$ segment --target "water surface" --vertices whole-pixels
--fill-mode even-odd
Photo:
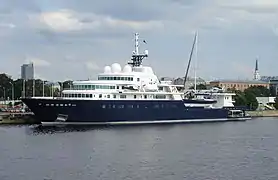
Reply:
[[[240,122],[211,123],[193,124],[165,125],[131,126],[99,127],[83,129],[38,129],[25,126],[0,126],[0,180],[38,180],[42,179],[65,180],[112,180],[143,180],[148,179],[152,180],[159,179],[179,180],[183,179],[194,180],[214,180],[218,179],[225,180],[265,180],[278,179],[278,118],[266,118]]]

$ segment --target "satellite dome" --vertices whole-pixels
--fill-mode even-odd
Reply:
[[[121,71],[121,65],[117,63],[113,63],[112,66],[112,72],[115,73],[120,73]]]
[[[112,71],[111,67],[109,66],[105,66],[104,69],[104,73],[111,73]]]
[[[132,69],[130,65],[125,65],[123,69],[124,74],[125,73],[129,73],[132,72]]]

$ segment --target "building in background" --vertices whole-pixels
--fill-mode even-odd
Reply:
[[[270,85],[269,82],[258,80],[252,80],[254,81],[246,80],[214,80],[216,81],[211,81],[210,84],[211,87],[217,87],[224,88],[226,90],[233,89],[243,91],[248,88],[252,86],[263,86],[267,88],[269,88]]]
[[[28,63],[30,64],[23,64],[21,67],[21,79],[27,80],[34,79],[34,67],[33,63]]]
[[[260,80],[261,78],[259,72],[258,63],[258,59],[256,59],[255,69],[254,74],[254,78],[252,79],[256,80]]]
[[[195,78],[188,77],[186,82],[186,86],[190,87],[194,86],[195,82]],[[184,83],[184,78],[177,78],[173,80],[173,84],[176,85],[183,85]],[[198,85],[202,84],[206,85],[206,81],[203,79],[199,77],[197,78],[196,79],[196,84]]]
[[[262,76],[261,79],[262,81],[269,82],[270,90],[272,96],[277,96],[278,94],[278,76]]]

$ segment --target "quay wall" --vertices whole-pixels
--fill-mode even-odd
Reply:
[[[265,110],[263,111],[245,111],[252,117],[278,117],[278,110]]]

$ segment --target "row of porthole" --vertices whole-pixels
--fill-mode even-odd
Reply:
[[[71,107],[69,106],[75,107],[76,105],[77,104],[72,104],[68,103],[70,104],[45,104],[45,106],[50,107],[48,106],[55,107],[53,106],[60,107],[65,107],[63,106],[68,107],[68,106]],[[41,103],[38,105],[40,106],[43,104]]]
[[[140,105],[113,105],[109,104],[111,105],[102,105],[102,106],[103,109],[110,108],[108,109],[115,108],[121,109],[126,108],[140,108]],[[155,106],[154,104],[152,108],[158,109],[159,108],[176,108],[179,106],[175,105],[166,105],[162,104],[160,105],[156,104]],[[148,106],[143,106],[144,108],[148,108]]]

